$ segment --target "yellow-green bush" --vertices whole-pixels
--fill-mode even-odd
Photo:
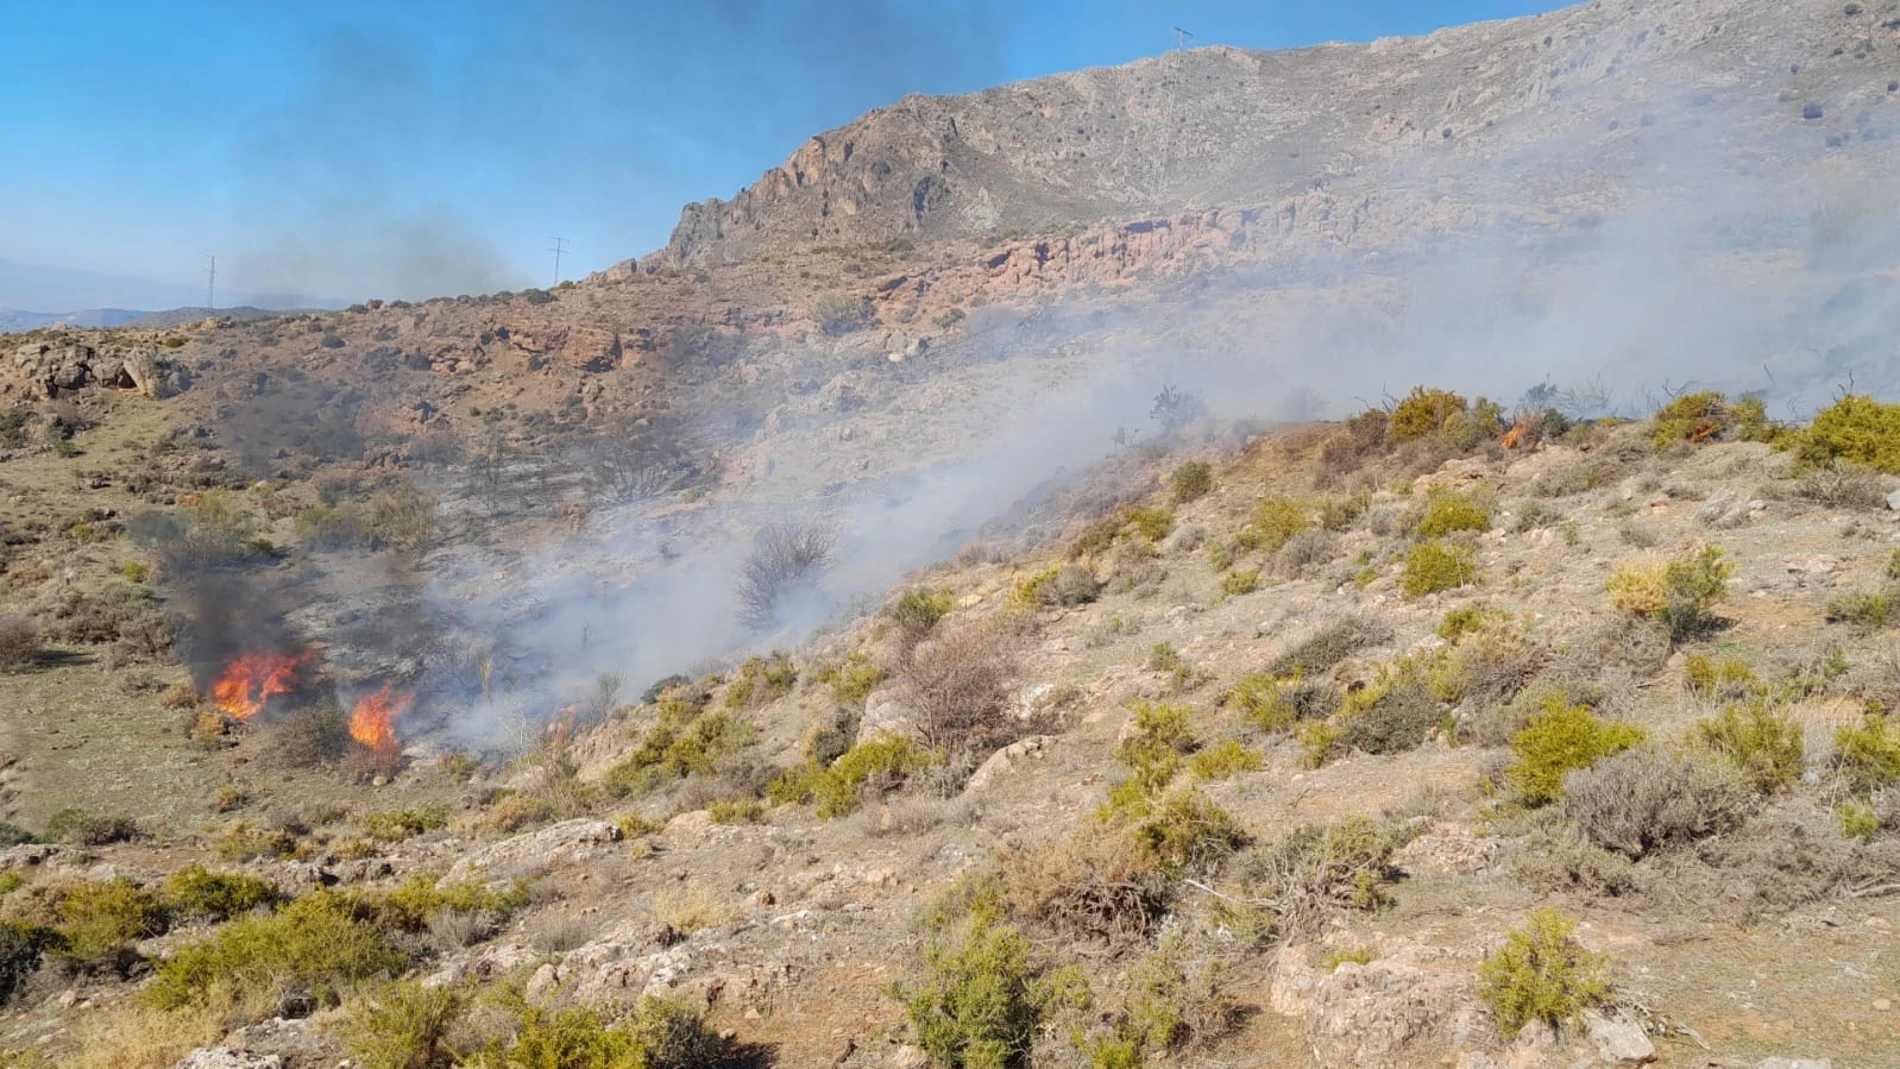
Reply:
[[[1233,816],[1200,791],[1193,789],[1172,789],[1152,800],[1143,816],[1137,819],[1133,830],[1136,840],[1160,868],[1171,875],[1192,872],[1207,872],[1247,843],[1247,836]]]
[[[1241,773],[1258,771],[1265,766],[1262,757],[1235,739],[1227,739],[1193,754],[1188,760],[1188,772],[1196,779],[1204,782],[1224,780]]]
[[[1065,1004],[1086,1003],[1086,985],[1075,974],[1051,970],[1021,933],[1001,920],[1000,910],[992,907],[973,910],[970,915],[933,939],[926,950],[923,972],[914,983],[896,985],[891,992],[903,1004],[919,1044],[935,1065],[957,1069],[1002,1069],[1023,1064],[1043,1018]]]
[[[1840,622],[1851,623],[1867,629],[1877,629],[1900,620],[1900,608],[1894,595],[1886,592],[1849,594],[1830,599],[1826,606],[1826,619],[1830,622]]]
[[[450,1044],[471,1000],[469,991],[451,985],[427,986],[412,980],[386,986],[368,1001],[354,1005],[343,1035],[356,1064],[363,1069],[448,1069],[461,1063],[467,1052]]]
[[[1751,668],[1742,660],[1732,657],[1715,658],[1705,654],[1689,654],[1684,663],[1685,679],[1692,694],[1705,700],[1741,700],[1762,694],[1765,689]]]
[[[1187,461],[1175,469],[1170,480],[1173,498],[1177,504],[1189,503],[1207,495],[1213,488],[1212,465],[1204,460]]]
[[[656,720],[633,753],[606,773],[601,785],[609,794],[621,798],[649,791],[667,780],[682,779],[695,774],[708,775],[715,771],[719,761],[748,745],[754,736],[749,725],[729,711],[703,711],[700,703],[669,694],[658,703]]]
[[[170,959],[160,962],[145,995],[159,1009],[204,1005],[221,993],[236,998],[266,996],[292,989],[304,989],[331,1003],[347,985],[394,974],[406,966],[408,958],[372,925],[358,918],[356,905],[345,895],[323,889],[303,896],[277,913],[239,918],[202,941],[182,947]]]
[[[84,881],[61,889],[54,902],[54,912],[64,943],[62,954],[85,966],[113,965],[120,959],[132,942],[164,933],[170,922],[170,912],[159,896],[122,877],[105,881]]]
[[[936,758],[905,737],[883,735],[855,745],[829,767],[813,763],[783,772],[767,787],[768,799],[774,804],[795,804],[816,803],[818,815],[826,820],[854,813],[869,792],[894,790],[912,775],[930,768]]]
[[[766,704],[790,692],[798,678],[795,662],[786,654],[775,651],[768,658],[753,656],[742,663],[727,688],[724,703],[728,709],[743,709]]]
[[[823,667],[815,675],[816,680],[830,689],[835,702],[842,708],[860,708],[868,696],[886,676],[882,667],[861,653],[853,652],[843,663]]]
[[[1257,504],[1249,524],[1242,532],[1239,540],[1244,547],[1251,550],[1256,549],[1269,553],[1276,552],[1296,535],[1310,527],[1304,507],[1298,502],[1286,497],[1267,497]]]
[[[1438,433],[1455,420],[1461,420],[1467,416],[1470,404],[1462,396],[1442,389],[1421,386],[1414,387],[1410,393],[1395,406],[1387,421],[1387,434],[1394,442],[1403,442]]]
[[[1758,792],[1773,793],[1789,787],[1801,774],[1804,756],[1801,726],[1762,698],[1747,702],[1746,708],[1730,704],[1717,718],[1701,720],[1697,725],[1697,734],[1701,741],[1729,760]]]
[[[1412,548],[1406,557],[1401,579],[1401,588],[1406,597],[1415,599],[1433,593],[1454,589],[1475,583],[1479,577],[1475,553],[1468,547],[1450,542],[1434,540],[1420,543]]]
[[[1835,749],[1832,761],[1849,788],[1864,792],[1888,786],[1900,777],[1900,727],[1890,717],[1870,715],[1861,726],[1837,728],[1834,739]]]
[[[713,824],[723,825],[754,824],[763,822],[766,814],[765,808],[758,800],[749,798],[720,799],[713,802],[708,808],[709,818]]]
[[[1276,732],[1289,730],[1298,722],[1325,719],[1338,710],[1341,701],[1338,691],[1330,686],[1302,682],[1297,673],[1289,678],[1267,673],[1254,673],[1240,678],[1224,700],[1229,707],[1238,711],[1249,725],[1264,731]]]
[[[1534,911],[1526,927],[1510,933],[1504,946],[1486,958],[1479,972],[1479,995],[1497,1015],[1502,1033],[1514,1039],[1529,1022],[1542,1021],[1554,1028],[1608,1001],[1610,993],[1605,957],[1587,951],[1573,939],[1575,921],[1551,908]]]
[[[1697,443],[1728,440],[1769,441],[1776,430],[1766,416],[1764,404],[1759,398],[1744,398],[1731,402],[1725,394],[1714,390],[1680,396],[1658,411],[1655,417],[1654,446],[1660,450],[1681,442]]]
[[[1835,459],[1844,459],[1890,474],[1900,474],[1900,404],[1881,403],[1866,395],[1852,395],[1843,398],[1816,416],[1807,429],[1795,436],[1798,460],[1805,465],[1819,465]]]
[[[1645,738],[1644,732],[1634,725],[1601,721],[1584,705],[1568,705],[1559,696],[1548,698],[1542,711],[1513,738],[1512,747],[1516,760],[1506,771],[1506,781],[1521,802],[1534,807],[1561,799],[1564,774],[1574,769],[1587,768],[1600,759],[1635,745]]]
[[[1424,511],[1416,529],[1419,536],[1426,538],[1436,538],[1462,531],[1484,532],[1491,528],[1491,510],[1470,495],[1446,491],[1435,491],[1428,496]]]
[[[265,880],[242,874],[212,872],[195,863],[168,875],[164,885],[164,897],[171,908],[179,913],[219,922],[262,907],[276,904],[283,897],[275,885]]]
[[[399,841],[444,827],[447,823],[447,809],[438,806],[411,810],[391,810],[367,814],[357,819],[357,824],[366,836],[381,841]]]
[[[1260,569],[1235,570],[1228,573],[1222,578],[1221,589],[1225,596],[1238,596],[1251,593],[1258,589],[1259,583]]]
[[[723,1044],[704,1024],[698,1012],[685,1003],[642,995],[630,1012],[575,1005],[549,1008],[530,1001],[513,988],[506,988],[492,1001],[511,1020],[480,1050],[457,1064],[475,1069],[695,1069],[720,1063]]]
[[[951,591],[940,589],[907,590],[894,600],[887,611],[893,622],[905,638],[913,643],[929,633],[955,607]]]
[[[491,891],[482,881],[468,880],[440,887],[433,877],[418,874],[410,877],[392,891],[363,894],[359,899],[362,908],[381,928],[418,933],[426,928],[431,917],[439,912],[491,914],[499,924],[529,903],[529,892],[526,885],[518,882],[507,891]]]
[[[1727,581],[1733,570],[1720,547],[1711,545],[1670,559],[1650,557],[1618,561],[1605,585],[1615,608],[1660,620],[1669,630],[1673,641],[1681,641],[1704,631],[1711,621],[1710,607],[1727,594]]]
[[[1194,744],[1194,737],[1189,725],[1189,713],[1186,707],[1172,703],[1142,701],[1134,706],[1133,732],[1117,747],[1117,757],[1129,766],[1143,793],[1152,794],[1165,787],[1179,770],[1183,757]]]

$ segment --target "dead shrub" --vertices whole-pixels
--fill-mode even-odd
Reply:
[[[1144,939],[1166,913],[1171,900],[1170,883],[1149,854],[1123,829],[1091,821],[1078,832],[1053,842],[1007,848],[999,859],[1011,914],[1039,922],[1068,939],[1093,939],[1111,942]]]
[[[1563,811],[1590,842],[1636,860],[1662,849],[1729,831],[1740,825],[1750,807],[1750,790],[1729,767],[1693,754],[1667,752],[1652,746],[1639,746],[1565,775]]]
[[[1655,881],[1655,893],[1675,896],[1681,906],[1704,913],[1748,920],[1766,913],[1784,911],[1835,896],[1862,897],[1899,891],[1893,874],[1900,869],[1900,841],[1880,838],[1866,844],[1845,836],[1837,814],[1809,799],[1794,798],[1765,810],[1732,833],[1703,840],[1691,852],[1666,856],[1674,861],[1663,869],[1667,878]]]
[[[1310,568],[1329,563],[1338,556],[1338,537],[1331,532],[1324,530],[1307,530],[1293,535],[1272,557],[1272,568],[1275,574],[1288,578],[1296,578]]]
[[[1545,893],[1573,893],[1596,897],[1618,897],[1630,894],[1639,889],[1636,866],[1627,856],[1593,845],[1573,829],[1558,833],[1528,836],[1512,858],[1511,872],[1529,888]]]
[[[1265,669],[1267,674],[1278,677],[1300,676],[1312,678],[1332,669],[1355,652],[1385,642],[1391,635],[1390,626],[1382,622],[1354,616],[1338,620],[1274,658]]]
[[[1251,893],[1253,905],[1269,910],[1278,919],[1277,930],[1284,936],[1313,932],[1336,911],[1347,909],[1376,910],[1390,903],[1389,886],[1404,875],[1391,861],[1393,853],[1411,839],[1413,832],[1408,825],[1382,824],[1362,816],[1328,827],[1304,827],[1271,846],[1251,852],[1238,862],[1242,880]]]
[[[1003,626],[966,623],[961,626],[940,626],[931,638],[919,643],[906,659],[900,674],[901,701],[912,711],[920,740],[933,751],[949,754],[993,748],[1009,730],[1009,684],[1016,674],[1019,638]]]
[[[1884,508],[1887,494],[1880,474],[1872,469],[1847,461],[1834,459],[1804,473],[1797,480],[1793,494],[1800,499],[1831,508],[1868,510]]]
[[[272,755],[278,761],[295,769],[335,763],[350,752],[353,742],[348,729],[348,716],[336,705],[324,705],[304,709],[289,717],[268,734]]]
[[[808,594],[834,559],[838,533],[829,525],[812,522],[771,524],[760,531],[753,549],[743,564],[737,593],[741,620],[749,627],[763,629],[781,622],[786,600]]]
[[[38,629],[31,619],[23,615],[11,613],[0,614],[0,668],[30,664],[38,660],[41,648]]]

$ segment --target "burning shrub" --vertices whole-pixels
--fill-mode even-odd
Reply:
[[[743,565],[738,590],[741,620],[748,626],[763,629],[779,623],[787,598],[808,593],[833,562],[837,539],[836,529],[820,523],[784,523],[769,525],[761,531],[754,548]]]
[[[180,948],[170,959],[160,962],[144,996],[157,1007],[166,1009],[206,1005],[221,994],[236,1000],[272,997],[293,990],[305,990],[326,1004],[334,1004],[346,986],[398,973],[409,959],[372,925],[360,919],[351,898],[325,889],[301,897],[275,914],[238,918],[207,939]]]
[[[12,613],[0,613],[0,668],[14,667],[33,663],[39,659],[41,647],[38,629],[31,619],[23,615]]]
[[[1777,430],[1766,417],[1764,405],[1759,398],[1743,398],[1731,403],[1724,393],[1709,391],[1685,395],[1670,402],[1656,413],[1653,439],[1656,449],[1661,450],[1673,444],[1685,442],[1697,444],[1713,440],[1769,441]]]

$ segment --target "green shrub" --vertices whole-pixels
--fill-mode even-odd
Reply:
[[[1860,593],[1844,595],[1831,599],[1826,605],[1826,619],[1830,622],[1847,622],[1869,629],[1877,629],[1900,620],[1900,612],[1896,612],[1895,598],[1892,594],[1884,593]]]
[[[1488,609],[1481,605],[1464,605],[1448,610],[1436,629],[1436,634],[1454,646],[1467,636],[1478,634],[1506,615],[1497,610]]]
[[[1841,803],[1837,809],[1842,833],[1845,837],[1865,841],[1870,840],[1880,831],[1881,821],[1876,808],[1868,803],[1850,799]]]
[[[1438,490],[1429,496],[1424,513],[1416,529],[1418,535],[1425,538],[1435,538],[1461,531],[1489,531],[1491,523],[1491,514],[1489,509],[1468,495]]]
[[[451,985],[426,986],[414,980],[393,984],[374,995],[368,1002],[354,1006],[345,1030],[345,1042],[360,1069],[449,1069],[461,1063],[466,1053],[450,1043],[471,1002],[468,991]]]
[[[1764,689],[1752,669],[1738,658],[1726,657],[1718,660],[1705,654],[1689,654],[1684,663],[1685,679],[1691,693],[1705,700],[1743,700],[1759,695]]]
[[[1052,972],[1039,959],[1028,939],[1001,920],[995,909],[982,908],[936,939],[927,949],[923,973],[916,983],[894,987],[892,994],[903,1003],[919,1044],[935,1065],[955,1069],[1003,1069],[1024,1064],[1041,1021],[1055,1008],[1080,1000],[1073,976]]]
[[[1222,593],[1227,596],[1239,596],[1254,592],[1259,586],[1260,568],[1231,571],[1222,578],[1221,587]]]
[[[1015,605],[1028,609],[1070,607],[1094,601],[1101,590],[1089,569],[1078,564],[1071,563],[1046,570],[1019,582],[1012,593],[1012,600]]]
[[[1174,789],[1155,800],[1134,828],[1135,839],[1160,868],[1171,875],[1208,872],[1247,843],[1248,838],[1233,816],[1200,791],[1192,789]]]
[[[1204,782],[1224,780],[1241,773],[1258,771],[1265,766],[1261,756],[1235,739],[1228,739],[1193,754],[1188,761],[1188,772],[1196,779]]]
[[[762,823],[766,815],[765,807],[758,800],[749,798],[739,799],[720,799],[713,802],[708,808],[709,818],[713,824],[724,825],[751,824]]]
[[[64,948],[64,938],[53,929],[11,921],[0,921],[0,1004],[6,1003],[23,987],[28,979],[41,965],[47,952]]]
[[[1348,696],[1345,709],[1334,725],[1343,731],[1338,742],[1369,754],[1389,754],[1407,752],[1423,744],[1433,728],[1443,719],[1431,690],[1416,675],[1409,674],[1371,685]]]
[[[932,631],[938,622],[953,609],[953,598],[949,590],[908,590],[895,599],[887,611],[893,622],[907,641],[913,644]]]
[[[895,790],[913,775],[934,765],[935,756],[901,736],[882,735],[854,746],[828,767],[814,763],[783,772],[768,787],[768,799],[774,804],[800,804],[816,802],[819,817],[830,819],[854,813],[868,795]]]
[[[1891,718],[1869,716],[1861,726],[1838,728],[1834,736],[1835,748],[1832,762],[1847,786],[1856,791],[1866,792],[1885,787],[1900,779],[1900,727]]]
[[[1616,562],[1605,585],[1616,608],[1657,619],[1666,626],[1673,641],[1680,642],[1706,631],[1713,621],[1709,608],[1727,594],[1727,581],[1733,570],[1720,547],[1711,545],[1666,561],[1654,557]]]
[[[1732,705],[1726,707],[1718,718],[1701,720],[1697,725],[1698,737],[1737,768],[1756,791],[1773,794],[1790,786],[1801,774],[1804,756],[1803,734],[1800,725],[1765,701],[1757,699],[1743,707]]]
[[[239,874],[215,873],[195,864],[169,874],[164,885],[164,896],[171,908],[178,913],[218,922],[276,903],[283,897],[274,884],[260,878]]]
[[[1184,463],[1174,470],[1170,480],[1174,501],[1178,504],[1185,504],[1206,496],[1213,489],[1213,473],[1211,464],[1206,461],[1196,460]]]
[[[1420,543],[1412,548],[1406,558],[1401,580],[1401,587],[1406,597],[1413,599],[1475,583],[1479,577],[1475,554],[1470,548],[1454,543],[1434,540]]]
[[[1584,950],[1572,937],[1576,922],[1554,909],[1544,908],[1532,913],[1528,926],[1510,933],[1504,946],[1486,958],[1479,972],[1479,995],[1496,1012],[1502,1032],[1513,1039],[1532,1021],[1542,1021],[1554,1027],[1576,1018],[1585,1010],[1607,1003],[1610,991],[1604,957]]]
[[[1295,737],[1302,747],[1304,763],[1311,768],[1321,768],[1338,754],[1344,734],[1344,729],[1324,720],[1314,720],[1300,723],[1296,729]]]
[[[1564,774],[1574,769],[1586,768],[1602,758],[1636,745],[1646,737],[1640,728],[1629,724],[1605,722],[1594,716],[1585,705],[1567,705],[1560,696],[1547,699],[1543,709],[1511,742],[1516,761],[1506,771],[1506,781],[1524,805],[1541,806],[1561,799]]]
[[[1143,507],[1130,510],[1128,514],[1128,522],[1140,537],[1150,544],[1157,543],[1171,533],[1175,525],[1175,516],[1172,510],[1159,507]]]
[[[1336,910],[1347,909],[1373,911],[1392,904],[1388,886],[1402,875],[1390,859],[1412,834],[1404,824],[1379,823],[1365,817],[1354,817],[1334,826],[1305,826],[1270,847],[1252,852],[1238,863],[1242,878],[1255,898],[1275,902],[1279,928],[1291,934],[1312,931]]]
[[[1885,570],[1886,578],[1900,580],[1900,548],[1896,548],[1888,560]]]
[[[293,989],[307,990],[327,1002],[334,1002],[344,986],[400,972],[409,959],[373,926],[359,919],[350,898],[322,889],[299,898],[277,913],[238,918],[205,940],[182,947],[169,959],[159,963],[145,996],[161,1009],[206,1005],[220,991],[235,997],[270,995]]]
[[[873,690],[886,678],[882,667],[867,657],[855,652],[841,664],[821,668],[814,676],[818,682],[829,687],[834,700],[839,707],[846,709],[860,708]]]
[[[433,877],[419,874],[410,877],[392,891],[363,894],[358,900],[362,910],[382,928],[411,933],[426,930],[431,918],[440,913],[487,914],[500,924],[529,903],[529,892],[526,884],[518,883],[506,891],[492,891],[482,881],[470,880],[442,886]]]
[[[56,812],[49,818],[45,827],[45,837],[51,841],[83,846],[100,846],[138,839],[143,834],[135,822],[125,817],[89,814],[76,808],[65,808]]]
[[[1339,709],[1340,693],[1331,686],[1305,683],[1296,678],[1284,678],[1257,672],[1241,678],[1225,698],[1226,704],[1239,712],[1249,725],[1264,731],[1276,732],[1288,730],[1301,721],[1324,720]]]
[[[665,781],[713,773],[721,760],[751,743],[752,729],[729,711],[702,712],[701,695],[682,696],[669,694],[658,703],[656,721],[630,756],[606,772],[600,786],[611,796],[625,797],[642,793]]]
[[[1216,542],[1208,546],[1206,555],[1209,566],[1217,573],[1226,572],[1234,564],[1234,555],[1233,548],[1223,542]]]
[[[1351,497],[1328,497],[1321,502],[1319,512],[1319,525],[1324,530],[1336,532],[1346,532],[1366,511],[1368,502],[1365,497],[1356,495]]]
[[[1247,548],[1272,553],[1277,551],[1296,535],[1308,529],[1309,525],[1305,510],[1298,502],[1286,497],[1268,497],[1257,504],[1250,522],[1241,534],[1241,544]]]
[[[1429,389],[1421,385],[1413,388],[1411,392],[1394,407],[1387,422],[1387,434],[1394,442],[1402,442],[1437,434],[1455,421],[1466,418],[1470,407],[1465,398],[1449,391],[1433,388]]]
[[[400,841],[445,827],[447,823],[447,809],[437,806],[410,810],[390,810],[366,814],[355,821],[365,835],[376,840],[390,842]]]
[[[1865,395],[1852,395],[1843,398],[1816,416],[1807,429],[1796,436],[1799,460],[1805,465],[1819,465],[1831,460],[1844,459],[1890,474],[1900,474],[1900,404],[1882,404]]]
[[[790,692],[796,683],[798,675],[795,663],[789,655],[775,651],[767,658],[753,656],[741,664],[725,693],[724,702],[727,709],[745,709],[767,704]]]
[[[722,1063],[725,1045],[705,1026],[698,1012],[684,1003],[642,995],[631,1011],[615,1015],[613,1011],[578,1005],[550,1008],[534,1004],[510,987],[493,1000],[511,1019],[483,1049],[459,1064],[475,1069],[698,1069]]]
[[[129,953],[128,944],[164,933],[170,924],[170,913],[159,897],[127,879],[82,882],[63,889],[55,899],[54,912],[64,943],[62,954],[85,966],[115,965]]]
[[[1183,756],[1194,746],[1194,737],[1188,725],[1190,712],[1182,705],[1142,701],[1134,706],[1133,730],[1117,748],[1116,756],[1130,767],[1134,780],[1144,794],[1153,794],[1164,788],[1179,770]]]

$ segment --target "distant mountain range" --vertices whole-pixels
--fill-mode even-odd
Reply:
[[[58,324],[97,328],[129,325],[159,326],[204,318],[203,288],[122,276],[0,260],[0,332],[17,332]],[[336,308],[347,303],[309,296],[219,290],[217,315],[253,318],[289,309]],[[84,310],[51,312],[36,311],[47,308]],[[154,315],[162,319],[143,322]]]

